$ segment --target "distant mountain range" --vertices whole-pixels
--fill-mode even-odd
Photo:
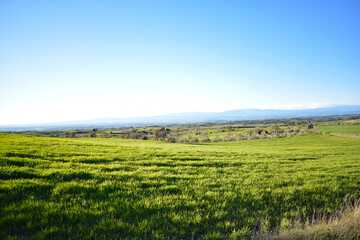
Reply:
[[[109,128],[150,125],[186,124],[195,123],[225,122],[234,121],[257,120],[282,119],[311,117],[324,116],[360,114],[360,105],[352,105],[350,106],[342,106],[319,108],[312,109],[292,110],[263,109],[244,109],[221,112],[204,112],[180,113],[158,116],[130,118],[110,118],[86,120],[74,121],[69,121],[53,123],[34,124],[12,125],[6,125],[0,126],[0,131],[4,132],[9,131],[45,130],[68,129],[104,128]]]

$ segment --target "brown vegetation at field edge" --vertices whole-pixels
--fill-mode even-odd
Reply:
[[[330,216],[326,216],[314,217],[311,221],[307,221],[304,223],[297,221],[289,227],[287,223],[283,223],[281,229],[276,233],[270,232],[259,234],[254,238],[258,240],[269,239],[277,240],[298,239],[314,239],[318,240],[333,239],[360,239],[360,199],[353,202],[349,201],[343,204],[336,213]]]

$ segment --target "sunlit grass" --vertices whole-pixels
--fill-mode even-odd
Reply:
[[[17,135],[0,134],[0,235],[4,238],[28,238],[45,239],[54,238],[117,239],[121,238],[142,239],[161,239],[165,237],[188,238],[216,238],[220,239],[249,237],[259,229],[270,230],[278,227],[285,221],[297,218],[305,220],[318,212],[329,213],[335,210],[347,195],[355,192],[360,183],[360,140],[344,138],[328,135],[308,135],[289,138],[200,144],[175,144],[151,141],[111,139],[97,139],[83,138],[69,139],[32,137]]]

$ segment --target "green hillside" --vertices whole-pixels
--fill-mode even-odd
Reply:
[[[210,239],[249,238],[253,232],[272,230],[290,223],[295,219],[308,220],[316,214],[333,212],[348,196],[355,193],[360,184],[360,140],[327,135],[308,135],[276,139],[200,144],[179,144],[137,140],[77,138],[73,139],[33,137],[0,133],[0,235],[2,239],[147,239],[200,239]]]

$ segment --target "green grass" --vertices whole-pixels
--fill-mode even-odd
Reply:
[[[360,125],[320,125],[317,127],[319,131],[324,132],[342,134],[351,134],[360,135]]]
[[[347,196],[355,192],[360,182],[360,140],[327,135],[308,135],[289,138],[206,144],[171,144],[162,142],[112,139],[94,139],[86,138],[70,139],[35,137],[18,135],[0,134],[0,235],[2,239],[29,239],[163,239],[169,237],[173,239],[222,239],[249,238],[253,232],[278,228],[284,223],[300,218],[305,221],[318,213],[332,213]]]

